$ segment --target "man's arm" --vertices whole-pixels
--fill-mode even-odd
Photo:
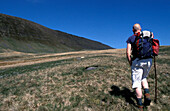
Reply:
[[[131,44],[129,43],[127,43],[126,55],[129,63],[131,67],[132,64],[131,57]]]

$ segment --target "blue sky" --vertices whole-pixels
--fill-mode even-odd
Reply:
[[[136,23],[140,23],[143,30],[149,30],[153,32],[155,37],[160,40],[161,45],[170,45],[170,0],[0,0],[0,13],[6,14],[23,18],[40,24],[52,29],[66,32],[72,34],[87,38],[93,40],[101,42],[110,46],[114,48],[126,48],[126,41],[128,37],[132,35],[132,26]]]

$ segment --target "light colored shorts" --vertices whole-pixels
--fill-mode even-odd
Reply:
[[[132,75],[131,73],[132,81],[132,88],[142,88],[142,86],[141,82],[146,79],[148,75],[152,65],[152,58],[146,59],[141,59],[137,58],[133,61],[132,62],[131,71]]]

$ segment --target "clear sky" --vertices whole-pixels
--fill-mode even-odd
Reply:
[[[153,32],[155,37],[160,40],[160,45],[170,45],[170,0],[0,0],[0,13],[6,14],[23,18],[40,24],[52,29],[66,32],[72,34],[87,38],[93,40],[101,42],[110,46],[114,48],[126,48],[126,41],[128,37],[132,35],[132,26],[136,23],[141,24],[143,30],[149,30]]]

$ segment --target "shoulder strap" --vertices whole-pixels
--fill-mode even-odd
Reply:
[[[152,32],[150,30],[150,38],[152,38]]]
[[[138,33],[134,35],[136,36],[135,39],[134,44],[136,45],[141,35],[143,36],[143,32],[138,32]]]

